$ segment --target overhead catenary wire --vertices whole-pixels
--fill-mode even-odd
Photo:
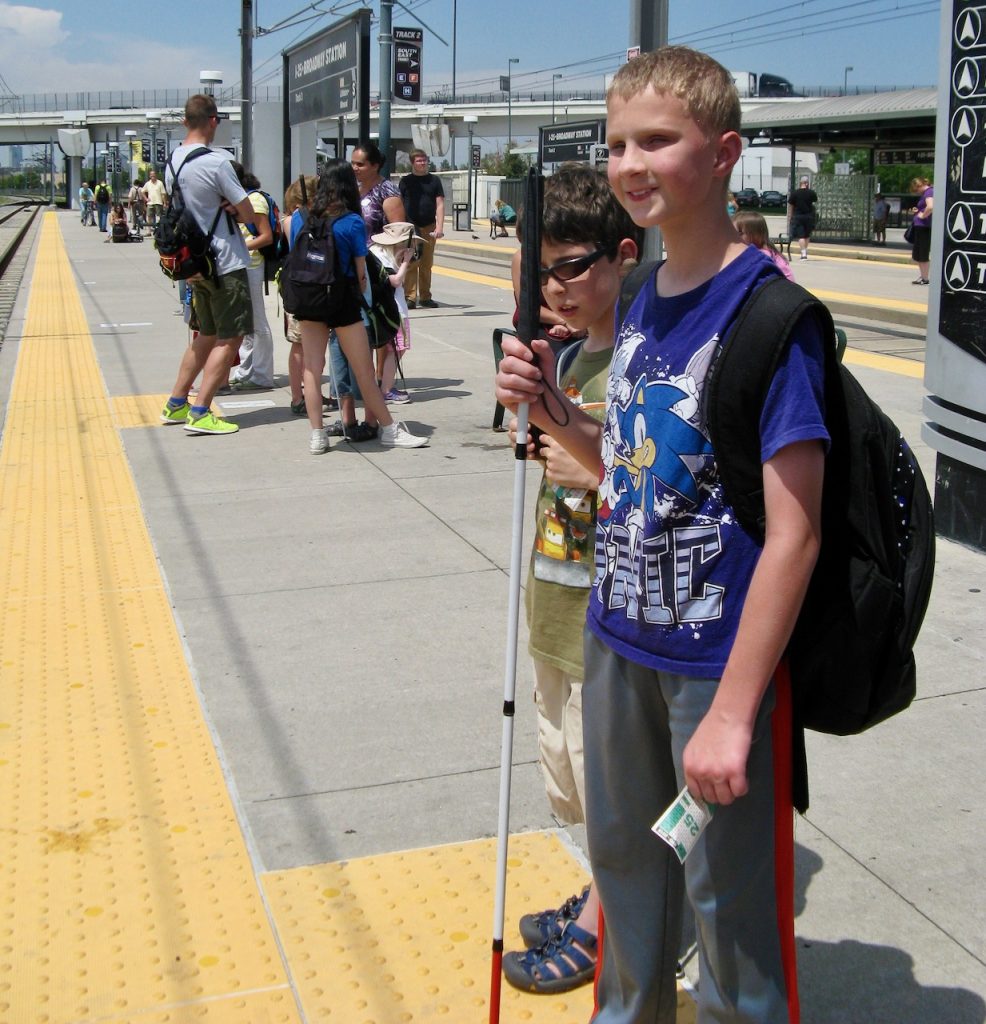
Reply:
[[[914,3],[901,4],[898,0],[853,0],[849,3],[832,4],[821,10],[810,12],[803,16],[810,19],[827,19],[793,26],[772,33],[766,25],[747,24],[737,29],[738,24],[758,21],[775,13],[791,11],[790,4],[673,37],[670,42],[706,50],[714,57],[762,42],[775,42],[826,34],[915,17],[936,12],[939,8],[938,0],[920,0]],[[615,72],[625,60],[625,51],[621,50],[525,72],[518,71],[511,77],[519,89],[550,87],[550,73],[577,68],[585,73],[567,76],[570,82],[597,76],[601,73]],[[458,82],[456,92],[483,91],[484,87],[495,88],[499,81],[496,75]],[[882,9],[866,11],[846,17],[841,13],[861,6],[872,6],[886,4]],[[437,91],[447,88],[450,83],[441,80],[432,88]],[[803,7],[824,0],[803,0]],[[804,19],[782,18],[782,22]]]

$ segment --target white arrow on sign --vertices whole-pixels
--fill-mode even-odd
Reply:
[[[956,25],[955,36],[957,44],[963,49],[967,49],[977,44],[980,36],[982,25],[977,11],[969,10]]]
[[[962,252],[955,252],[952,257],[946,272],[946,277],[950,286],[956,290],[964,290],[969,283],[971,276],[971,264],[967,255]]]

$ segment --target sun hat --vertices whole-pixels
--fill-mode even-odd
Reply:
[[[409,240],[418,241],[425,241],[422,237],[416,234],[414,225],[409,222],[391,222],[383,225],[382,231],[371,236],[371,241],[381,245],[393,245],[406,244]]]

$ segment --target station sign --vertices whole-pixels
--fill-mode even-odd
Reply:
[[[393,27],[394,55],[392,92],[395,99],[418,103],[421,102],[423,30],[419,28],[405,28]]]
[[[896,149],[892,150],[880,150],[876,152],[875,161],[876,165],[880,166],[926,164],[933,165],[935,156],[933,149]]]
[[[605,142],[606,119],[593,121],[552,125],[539,127],[539,160],[541,164],[569,161],[590,162],[595,152],[593,148]]]
[[[353,114],[360,112],[361,83],[366,79],[368,70],[369,10],[361,10],[351,17],[337,23],[325,31],[307,40],[294,49],[284,52],[288,121],[290,125]]]
[[[141,139],[141,163],[149,163],[151,159],[151,139]]]
[[[947,167],[951,170],[944,184],[944,201],[933,215],[944,217],[938,330],[942,336],[982,361],[986,361],[986,342],[981,327],[986,317],[986,7],[956,3],[953,8],[951,50],[951,88],[948,101]]]
[[[473,144],[471,148],[471,165],[473,170],[481,170],[481,146],[478,144]]]
[[[164,164],[167,159],[167,139],[155,139],[155,162],[158,164]]]

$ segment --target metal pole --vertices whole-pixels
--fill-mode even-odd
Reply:
[[[473,162],[472,155],[473,151],[472,147],[473,143],[473,127],[471,121],[468,125],[467,169],[468,167],[467,180],[467,201],[469,205],[469,213],[470,227],[473,214]]]
[[[289,111],[290,84],[288,60],[286,54],[282,59],[282,182],[281,195],[285,192],[293,180],[292,155],[292,131],[290,122]]]
[[[456,104],[456,59],[457,37],[457,0],[453,0],[452,9],[452,104]],[[454,171],[456,168],[456,137],[453,129],[451,137],[451,166]],[[470,164],[471,162],[471,150],[470,152]]]
[[[631,0],[630,33],[630,46],[639,45],[642,53],[667,45],[668,39],[668,0]]]
[[[241,25],[241,149],[240,160],[244,167],[252,170],[253,138],[252,124],[253,88],[252,70],[254,29],[253,22],[253,0],[242,0]]]
[[[639,46],[642,53],[667,45],[668,37],[668,0],[631,0],[631,8],[629,46]],[[655,260],[661,257],[663,247],[660,230],[656,228],[648,228],[645,232],[642,260]]]
[[[508,142],[506,152],[509,153],[512,143],[512,62],[508,62]]]
[[[512,65],[519,62],[519,58],[508,58],[508,136],[507,153],[512,147]]]
[[[392,22],[393,0],[380,0],[380,19],[378,36],[380,49],[379,71],[380,77],[378,120],[379,147],[385,159],[387,168],[393,169],[391,149],[391,99],[393,64],[393,45]]]

